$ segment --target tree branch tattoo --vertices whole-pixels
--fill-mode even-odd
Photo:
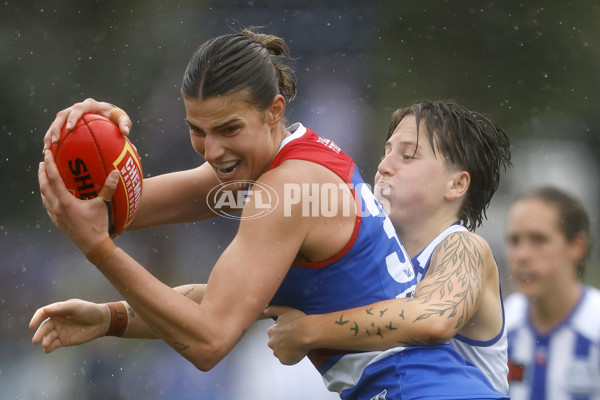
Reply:
[[[450,236],[440,243],[434,252],[430,264],[436,267],[431,272],[431,277],[436,279],[427,280],[427,284],[418,288],[419,294],[425,303],[431,303],[426,312],[415,319],[415,321],[426,319],[432,316],[444,316],[448,318],[457,317],[455,326],[458,330],[469,318],[473,307],[478,304],[483,283],[484,264],[482,255],[479,249],[480,241],[467,234],[459,233]],[[434,295],[442,300],[436,303],[431,302]]]
[[[484,257],[481,251],[485,246],[481,239],[465,232],[458,232],[448,236],[437,246],[432,255],[426,278],[417,288],[417,298],[406,299],[407,303],[418,302],[425,307],[419,307],[424,311],[416,316],[409,314],[413,324],[434,317],[453,319],[454,326],[458,331],[470,318],[473,311],[480,300],[484,274]],[[388,309],[370,306],[364,309],[366,319],[356,320],[343,319],[343,313],[333,323],[341,327],[350,322],[347,328],[352,332],[352,336],[358,336],[362,335],[374,338],[384,339],[384,333],[398,330],[400,325],[405,321],[405,308],[398,312],[387,313]],[[427,338],[421,340],[399,341],[399,345],[428,345]]]

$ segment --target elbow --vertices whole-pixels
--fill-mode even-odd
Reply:
[[[211,353],[203,351],[202,354],[199,355],[190,360],[195,367],[199,370],[203,372],[207,372],[214,368],[221,360],[216,353],[211,354]]]
[[[445,343],[451,339],[455,336],[457,332],[453,325],[445,321],[438,321],[434,323],[431,323],[423,330],[422,335],[422,342],[426,345],[432,346],[439,345]]]
[[[179,352],[183,355],[198,369],[203,372],[207,372],[214,368],[229,352],[230,348],[222,343],[204,343],[196,345],[197,351],[191,352],[189,348]]]
[[[203,372],[207,372],[211,370],[217,365],[220,360],[219,361],[211,360],[198,360],[200,361],[193,362],[194,366],[199,370]]]

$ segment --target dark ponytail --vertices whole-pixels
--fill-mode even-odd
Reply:
[[[291,59],[288,47],[282,39],[276,36],[257,33],[251,29],[244,29],[241,33],[224,35],[209,40],[200,46],[193,54],[184,73],[182,88],[182,94],[189,98],[207,98],[226,95],[247,90],[250,102],[261,112],[270,106],[275,95],[280,94],[289,102],[296,96],[296,86],[293,69],[282,63],[281,59]]]

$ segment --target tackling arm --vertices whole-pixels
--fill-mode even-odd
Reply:
[[[398,346],[433,345],[444,343],[451,338],[469,322],[479,306],[485,282],[485,264],[491,258],[491,251],[485,241],[471,233],[460,232],[450,235],[434,250],[428,273],[417,287],[415,298],[392,299],[361,307],[327,314],[306,316],[298,311],[283,307],[269,307],[265,314],[280,317],[269,330],[269,345],[284,364],[292,364],[299,361],[309,350],[320,348],[355,350],[383,350]]]

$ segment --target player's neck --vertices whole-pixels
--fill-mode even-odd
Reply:
[[[457,221],[456,217],[452,216],[442,217],[444,216],[433,216],[432,218],[428,218],[420,221],[416,224],[412,225],[408,224],[404,224],[400,227],[396,227],[400,239],[407,252],[411,258],[416,255],[426,247],[438,236],[445,230]]]
[[[533,325],[537,332],[544,334],[552,330],[564,321],[579,301],[583,288],[582,283],[576,282],[564,290],[562,294],[554,293],[553,295],[530,301],[530,317]]]

